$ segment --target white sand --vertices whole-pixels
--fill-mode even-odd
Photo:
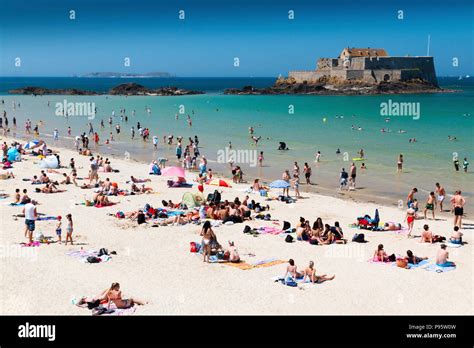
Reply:
[[[387,252],[404,254],[409,248],[418,256],[435,257],[439,244],[429,245],[393,232],[364,232],[370,243],[323,246],[312,246],[305,242],[285,243],[283,237],[272,235],[251,236],[241,233],[246,223],[214,228],[221,245],[226,245],[227,240],[234,240],[241,255],[252,252],[256,257],[241,257],[251,262],[269,258],[294,259],[300,270],[314,259],[318,274],[336,274],[335,280],[301,290],[272,282],[271,277],[284,274],[286,264],[250,270],[242,270],[220,264],[204,264],[201,257],[189,252],[189,242],[199,240],[200,227],[195,225],[158,227],[142,226],[106,215],[118,211],[138,210],[147,202],[158,208],[162,199],[178,201],[184,192],[197,189],[167,189],[165,177],[148,176],[148,165],[112,158],[112,164],[120,173],[99,173],[101,178],[109,177],[123,188],[130,188],[124,183],[131,176],[152,178],[149,184],[160,194],[112,197],[119,205],[103,208],[86,207],[74,204],[83,202],[84,195],[91,199],[92,190],[83,190],[72,185],[62,185],[68,192],[47,195],[32,192],[36,186],[21,180],[40,173],[36,158],[24,155],[24,161],[14,164],[16,179],[0,180],[0,192],[13,195],[15,188],[27,188],[31,197],[39,201],[38,212],[50,215],[64,215],[72,213],[75,226],[73,238],[80,245],[68,246],[53,244],[32,248],[20,248],[17,244],[24,241],[24,218],[13,219],[12,215],[20,213],[22,208],[4,205],[12,199],[0,200],[1,232],[0,314],[69,314],[90,315],[90,311],[73,306],[70,299],[84,295],[96,295],[114,282],[119,282],[125,295],[149,301],[148,305],[139,307],[136,314],[473,314],[473,289],[472,230],[464,229],[464,240],[469,244],[457,249],[449,248],[450,259],[459,265],[455,271],[439,274],[421,269],[409,270],[366,262],[371,256],[379,243],[383,243]],[[340,222],[346,237],[350,239],[357,230],[347,226],[365,213],[372,215],[378,206],[382,221],[403,221],[405,212],[401,209],[303,193],[306,198],[290,205],[280,202],[270,202],[272,217],[290,221],[294,226],[301,215],[312,221],[321,216],[324,223]],[[118,252],[111,261],[101,264],[86,264],[66,255],[67,251],[78,250],[81,246],[86,250],[104,247]],[[452,215],[444,213],[439,221],[415,221],[415,235],[420,235],[423,223],[429,223],[434,233],[449,237],[452,229]],[[59,149],[63,164],[68,164],[71,157],[75,157],[80,177],[87,176],[88,158],[64,149]],[[224,189],[223,199],[243,198],[248,185],[240,185],[230,189]],[[46,235],[56,238],[55,229],[56,221],[39,221],[36,227]],[[270,222],[252,221],[249,226],[274,226]],[[212,192],[216,187],[206,185],[205,194]],[[50,174],[50,178],[60,180],[60,174]],[[263,200],[252,195],[252,199]],[[465,218],[466,223],[474,222]]]

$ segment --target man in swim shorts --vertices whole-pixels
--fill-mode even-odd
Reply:
[[[446,195],[444,187],[443,187],[438,183],[436,183],[436,189],[435,191],[437,195],[437,199],[439,204],[440,210],[441,213],[443,210],[443,202],[445,198],[445,194]]]
[[[437,203],[436,200],[435,193],[431,191],[427,199],[426,204],[424,211],[424,219],[426,219],[427,211],[430,210],[432,211],[433,221],[435,218],[435,207]]]
[[[459,226],[457,227],[462,228],[462,217],[464,213],[463,208],[465,204],[465,200],[463,196],[462,197],[461,192],[462,191],[458,190],[454,193],[456,194],[451,198],[450,202],[451,202],[454,213],[454,226]]]
[[[35,229],[35,221],[37,217],[36,203],[33,199],[32,201],[26,204],[23,209],[23,213],[25,216],[25,238],[27,235],[30,244],[33,242],[33,232]]]

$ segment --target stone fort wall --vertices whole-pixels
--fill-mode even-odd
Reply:
[[[356,57],[345,63],[342,59],[322,58],[318,60],[317,66],[317,70],[311,71],[289,71],[289,77],[294,78],[297,83],[316,83],[322,77],[334,77],[343,80],[360,80],[366,82],[377,83],[383,81],[404,81],[416,78],[422,79],[427,81],[434,85],[438,85],[434,65],[433,57],[364,57]]]

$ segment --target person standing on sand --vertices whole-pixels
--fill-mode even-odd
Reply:
[[[411,208],[408,208],[406,212],[405,222],[406,220],[408,227],[408,233],[407,237],[410,238],[413,230],[415,218],[416,218],[416,213],[415,209]]]
[[[403,154],[399,154],[397,164],[397,173],[401,173],[403,169],[403,163],[404,161]]]
[[[311,167],[307,164],[309,163],[305,162],[303,171],[305,176],[306,182],[306,184],[311,185],[310,176],[311,178]]]
[[[295,193],[296,198],[301,198],[301,196],[299,190],[299,176],[295,174],[294,173],[293,180],[293,185]]]
[[[282,175],[282,180],[288,183],[289,185],[290,181],[290,175],[288,170],[285,170],[283,174]],[[283,194],[284,196],[286,191],[286,196],[289,197],[289,186],[285,188],[283,188]]]
[[[445,198],[446,193],[444,187],[443,187],[438,183],[435,184],[436,188],[435,191],[437,195],[437,200],[439,204],[440,210],[441,213],[443,210],[443,202]]]
[[[29,243],[33,243],[33,233],[35,229],[35,221],[37,218],[37,216],[36,201],[32,200],[32,201],[26,204],[23,209],[23,213],[25,216],[25,235],[28,239]]]
[[[73,244],[72,236],[73,230],[73,225],[72,216],[71,214],[67,214],[66,217],[67,221],[66,234],[66,236],[65,244],[66,246],[69,240],[72,246]]]
[[[435,210],[437,203],[435,195],[435,193],[431,191],[427,199],[426,204],[424,211],[424,219],[427,219],[427,211],[430,210],[432,211],[433,220],[435,220]]]
[[[462,228],[462,220],[463,212],[464,214],[463,208],[465,204],[465,200],[463,196],[462,197],[461,192],[462,191],[458,190],[454,193],[456,194],[451,198],[450,202],[451,202],[454,214],[454,226],[459,226],[457,227]]]

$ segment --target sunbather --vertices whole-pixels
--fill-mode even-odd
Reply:
[[[147,303],[147,302],[139,300],[135,298],[123,299],[119,283],[113,283],[109,289],[104,290],[98,298],[98,299],[102,301],[106,300],[109,307],[111,303],[115,304],[118,309],[124,309],[132,307],[136,304],[139,305],[143,305]]]
[[[305,282],[307,278],[308,279],[314,284],[315,283],[322,283],[325,281],[332,280],[335,278],[335,274],[331,277],[329,277],[325,274],[318,276],[316,275],[316,271],[314,268],[314,262],[310,261],[308,266],[304,271],[304,277],[303,281]]]

